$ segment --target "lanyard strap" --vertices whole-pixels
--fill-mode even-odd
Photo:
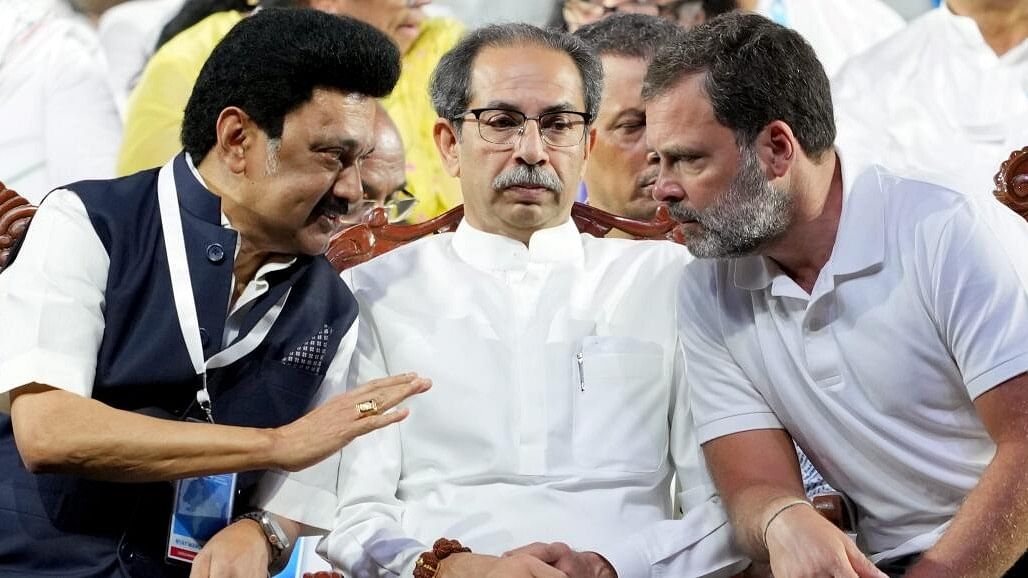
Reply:
[[[259,322],[241,339],[208,360],[204,358],[199,323],[185,248],[185,244],[173,166],[175,158],[160,169],[158,177],[158,200],[170,274],[170,279],[177,315],[189,358],[197,375],[201,377],[201,387],[195,396],[210,423],[214,423],[210,396],[207,385],[207,370],[227,366],[252,351],[263,341],[281,312],[292,289],[287,290],[279,300]]]

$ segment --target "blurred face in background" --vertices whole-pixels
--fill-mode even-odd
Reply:
[[[425,18],[423,7],[431,2],[431,0],[311,0],[310,7],[331,13],[349,16],[372,25],[387,35],[399,46],[401,53],[406,54],[420,33],[421,24]]]
[[[646,111],[641,96],[641,87],[648,63],[645,59],[614,55],[603,55],[601,59],[604,71],[604,89],[599,111],[593,126],[597,133],[591,159],[586,168],[585,180],[589,194],[589,204],[612,213],[637,219],[646,220],[652,219],[659,203],[653,199],[652,192],[659,170],[655,154],[650,156],[646,138]]]

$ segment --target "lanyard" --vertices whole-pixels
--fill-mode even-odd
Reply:
[[[197,375],[201,377],[201,388],[197,391],[196,399],[210,423],[214,423],[211,399],[207,384],[207,370],[227,366],[254,350],[264,339],[280,313],[291,290],[286,291],[276,304],[258,322],[245,336],[209,359],[204,359],[199,323],[185,249],[185,244],[173,166],[175,158],[160,169],[158,177],[158,200],[170,274],[172,290],[179,323],[190,360]]]

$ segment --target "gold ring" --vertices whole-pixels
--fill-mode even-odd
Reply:
[[[356,408],[359,414],[359,417],[364,417],[368,415],[372,415],[378,413],[378,406],[377,401],[373,399],[368,399],[370,400],[363,401],[356,404]]]

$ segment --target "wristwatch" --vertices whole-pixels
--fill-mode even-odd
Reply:
[[[284,567],[286,561],[283,554],[289,550],[292,544],[289,538],[274,516],[263,510],[258,510],[242,514],[235,518],[233,522],[245,519],[249,519],[258,522],[271,548],[271,558],[269,562],[269,568],[274,575],[276,569]]]

